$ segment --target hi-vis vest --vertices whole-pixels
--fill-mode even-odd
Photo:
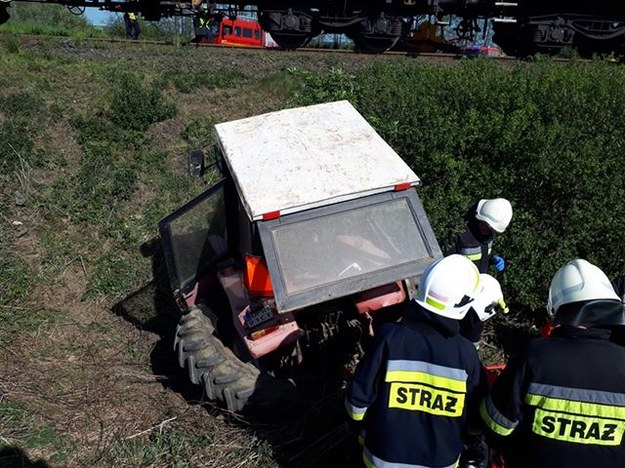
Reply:
[[[491,253],[492,255],[493,243],[492,239],[482,243],[476,239],[469,229],[468,229],[456,238],[455,245],[455,252],[464,256],[473,262],[481,273],[488,273]]]
[[[625,466],[625,356],[625,348],[593,336],[603,332],[595,330],[567,331],[559,334],[571,333],[577,339],[557,335],[532,342],[525,362],[516,363],[499,378],[490,394],[483,402],[480,408],[482,419],[493,433],[506,437],[516,431],[525,442],[525,453],[512,460],[511,466],[554,467]]]
[[[411,411],[420,411],[440,416],[453,417],[460,417],[463,413],[467,387],[466,383],[468,375],[464,369],[441,366],[418,360],[388,360],[386,364],[386,372],[384,380],[389,386],[388,408],[396,408]]]
[[[427,325],[408,325],[404,322],[384,325],[378,332],[374,345],[365,354],[348,389],[346,406],[351,419],[364,422],[364,459],[366,466],[390,468],[456,467],[463,446],[462,433],[465,428],[468,410],[471,405],[477,410],[477,394],[481,384],[481,366],[473,345],[459,335],[445,338]]]

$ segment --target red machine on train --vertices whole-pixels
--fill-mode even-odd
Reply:
[[[267,41],[267,35],[262,29],[259,23],[253,19],[239,18],[231,18],[219,15],[214,15],[208,18],[198,17],[195,21],[195,37],[193,42],[198,43],[209,43],[235,46],[256,47],[262,47],[271,46],[271,41]]]

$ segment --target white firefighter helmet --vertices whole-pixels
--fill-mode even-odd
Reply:
[[[499,310],[505,313],[509,312],[505,302],[501,288],[501,287],[497,279],[488,274],[480,274],[481,280],[481,290],[474,301],[471,306],[475,311],[481,321],[485,321],[492,317]]]
[[[452,254],[435,262],[428,267],[421,278],[415,301],[427,310],[444,317],[460,320],[465,316],[480,289],[480,274],[475,264],[464,256],[456,254]]]
[[[556,314],[561,306],[567,304],[585,301],[600,300],[611,300],[620,301],[607,276],[601,269],[587,261],[582,259],[574,259],[558,270],[555,274],[550,284],[547,308],[548,314],[552,317]]]
[[[507,199],[501,198],[494,199],[483,199],[479,201],[476,210],[475,218],[488,224],[492,230],[498,233],[503,233],[511,221],[513,213],[511,205]]]

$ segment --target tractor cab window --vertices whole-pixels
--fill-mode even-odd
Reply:
[[[223,259],[228,252],[224,191],[224,183],[220,182],[161,221],[159,227],[166,261],[170,277],[183,292],[195,283],[195,279],[206,268]]]
[[[260,233],[279,309],[283,312],[319,302],[319,295],[327,300],[333,297],[342,297],[353,292],[375,287],[419,274],[440,252],[415,191],[411,190],[403,193],[395,192],[385,193],[351,202],[299,213],[260,223]]]

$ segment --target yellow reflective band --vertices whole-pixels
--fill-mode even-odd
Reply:
[[[445,309],[445,305],[433,299],[429,296],[425,299],[425,301],[426,303],[436,308],[437,309],[441,310]]]
[[[537,406],[545,410],[560,412],[571,413],[578,415],[593,417],[617,419],[625,420],[625,407],[621,406],[615,406],[562,399],[553,398],[542,395],[527,394],[525,398],[526,403],[532,406]]]
[[[358,407],[350,403],[346,397],[344,403],[348,414],[351,419],[355,421],[361,421],[363,420],[367,410],[367,407]]]
[[[465,255],[469,260],[474,261],[480,260],[482,256],[481,253],[477,253],[479,254],[469,254]]]
[[[389,403],[388,408],[396,408],[414,411],[420,411],[440,416],[455,417],[460,417],[463,412],[465,395],[437,389],[418,384],[413,384],[393,382],[390,387]]]
[[[494,432],[502,436],[506,436],[510,435],[513,431],[515,427],[509,428],[505,427],[500,424],[496,421],[491,416],[486,406],[486,398],[480,403],[480,414],[482,419],[489,428]]]
[[[480,274],[478,269],[477,268],[475,269],[476,281],[473,289],[474,293],[476,291],[481,279]]]
[[[622,439],[625,428],[625,421],[613,420],[550,412],[537,407],[532,427],[532,431],[537,434],[548,438],[572,443],[611,446],[617,446],[621,444]]]
[[[385,379],[386,382],[396,382],[419,383],[426,384],[435,387],[450,391],[466,393],[466,381],[458,380],[446,377],[442,377],[419,371],[412,371],[395,370],[386,372]]]
[[[355,421],[361,421],[364,419],[365,413],[361,413],[349,412],[348,414],[351,419]]]

